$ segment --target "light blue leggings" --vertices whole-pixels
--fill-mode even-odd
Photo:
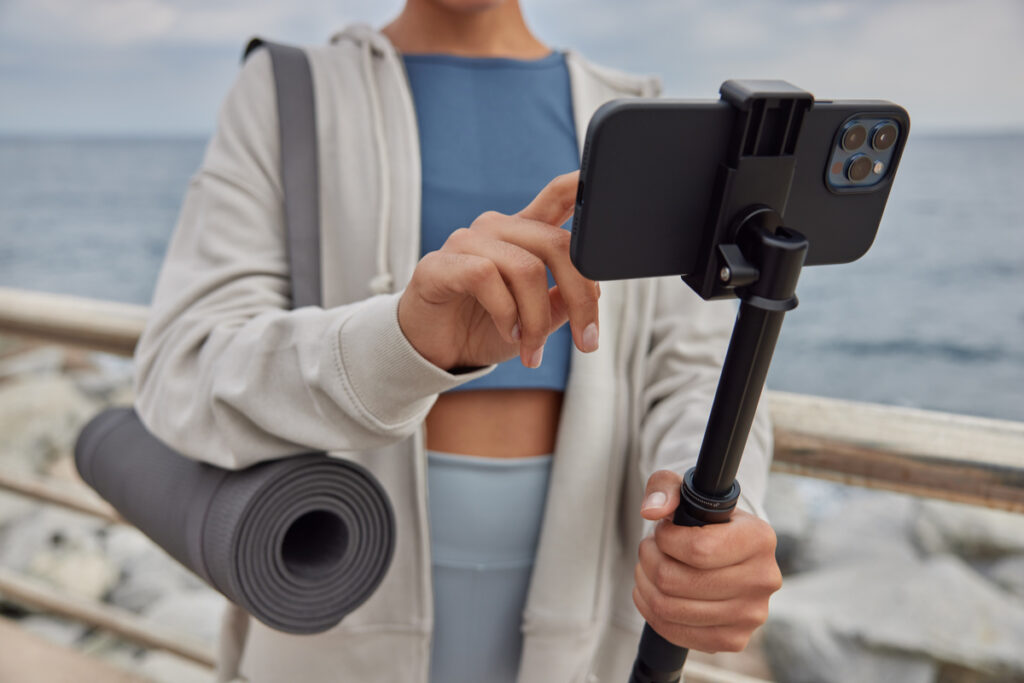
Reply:
[[[431,656],[430,683],[514,683],[517,674],[522,640],[520,625],[538,542],[552,459],[551,455],[510,459],[457,455],[428,451],[428,479],[435,622]]]

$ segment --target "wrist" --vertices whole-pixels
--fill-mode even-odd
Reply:
[[[415,314],[415,302],[410,298],[418,296],[407,287],[402,293],[397,306],[397,317],[399,329],[410,346],[425,360],[439,369],[452,374],[462,374],[473,370],[458,367],[454,359],[448,359],[435,351],[436,344],[431,344],[427,336],[422,332],[427,326],[424,316]]]

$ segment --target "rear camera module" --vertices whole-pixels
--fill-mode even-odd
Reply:
[[[883,122],[875,126],[872,132],[871,143],[872,147],[878,151],[883,151],[889,149],[896,141],[898,132],[895,124]]]
[[[856,150],[864,144],[867,138],[867,132],[864,126],[857,124],[852,124],[847,127],[842,136],[841,145],[844,150],[851,152]]]
[[[898,160],[897,156],[906,139],[907,125],[901,116],[890,112],[862,112],[855,113],[836,125],[833,129],[831,152],[824,169],[825,182],[830,191],[837,193],[869,193],[885,188]]]
[[[847,161],[846,168],[846,177],[853,182],[860,182],[866,179],[872,171],[874,165],[869,157],[863,154],[858,154],[853,156]]]

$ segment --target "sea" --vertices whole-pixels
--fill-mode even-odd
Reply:
[[[769,376],[769,388],[804,393],[1024,421],[1024,133],[1003,134],[911,135],[874,245],[863,258],[851,264],[806,268],[798,288],[800,304],[786,319]],[[0,138],[0,285],[147,305],[189,179],[202,161],[204,139]]]

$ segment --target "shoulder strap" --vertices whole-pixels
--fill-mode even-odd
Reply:
[[[319,182],[315,106],[311,69],[305,52],[300,48],[253,38],[246,47],[243,60],[259,47],[269,50],[274,75],[279,123],[280,148],[284,205],[293,308],[321,304]]]

